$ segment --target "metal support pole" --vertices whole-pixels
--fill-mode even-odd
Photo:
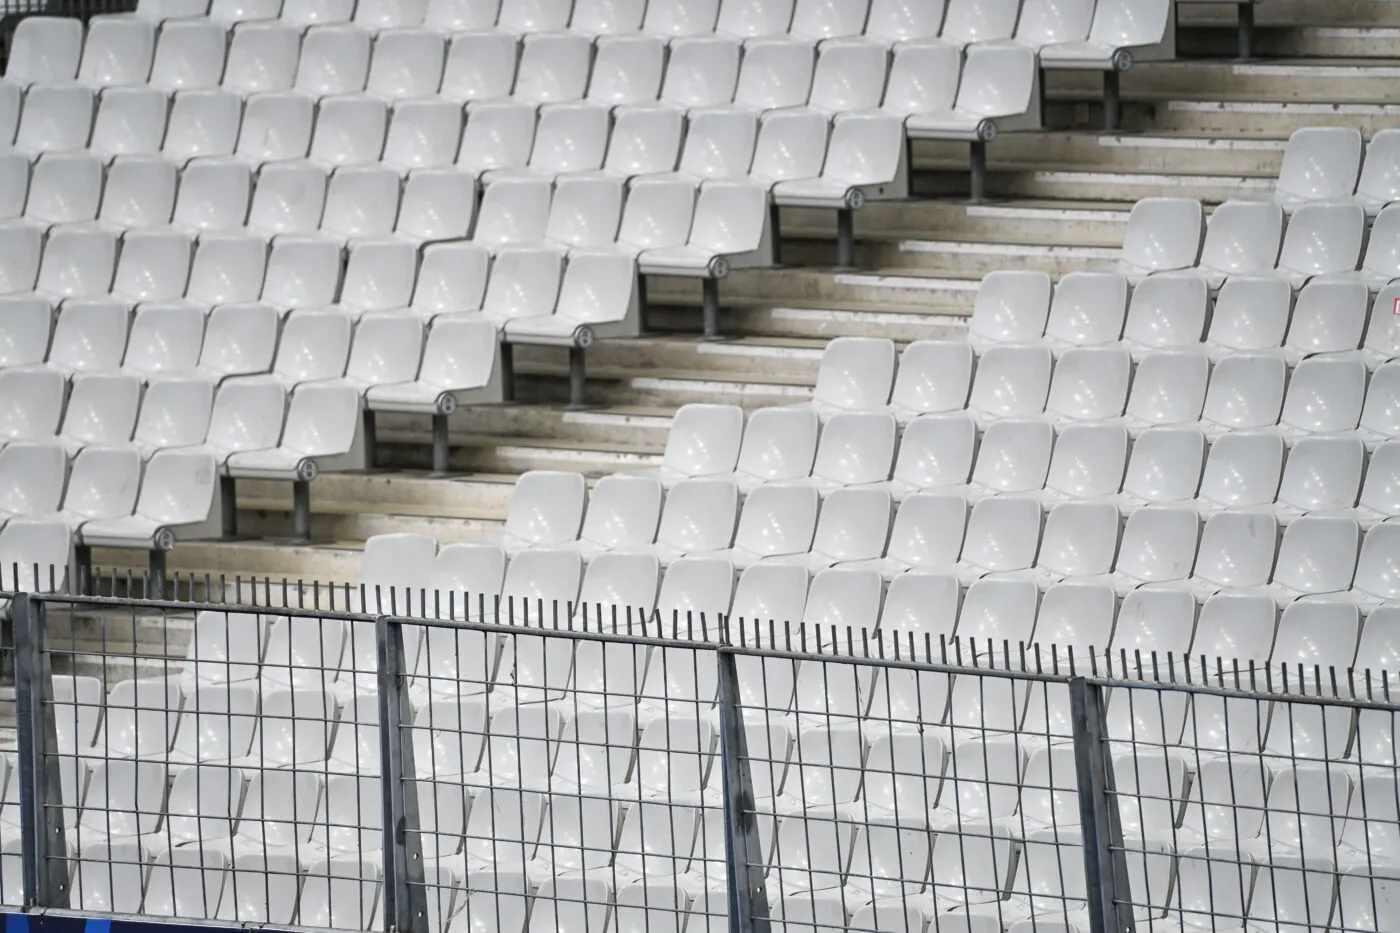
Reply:
[[[849,208],[842,208],[837,210],[837,267],[842,268],[850,268],[854,266],[855,256],[854,211]]]
[[[1069,684],[1085,867],[1086,891],[1091,933],[1132,933],[1133,922],[1129,883],[1112,764],[1106,745],[1105,697],[1101,686],[1075,676]]]
[[[755,810],[754,789],[745,738],[735,657],[732,652],[721,650],[717,654],[719,711],[727,873],[729,900],[728,904],[730,933],[769,933],[768,905]]]
[[[12,602],[11,615],[15,636],[16,693],[22,848],[23,903],[25,907],[69,907],[68,856],[62,816],[61,762],[48,754],[57,747],[49,657],[43,649],[46,642],[44,604],[21,592]]]
[[[985,199],[986,171],[986,143],[980,140],[976,140],[970,143],[970,201],[974,203],[982,203]]]
[[[1247,60],[1252,58],[1254,54],[1255,36],[1255,12],[1252,0],[1245,0],[1238,5],[1238,59]]]
[[[377,444],[377,422],[375,412],[367,408],[363,411],[362,418],[364,440],[365,464],[367,469],[374,469],[378,467]]]
[[[222,474],[219,478],[221,497],[221,515],[222,533],[224,537],[236,537],[238,532],[236,489],[236,480],[231,476]]]
[[[425,879],[421,842],[416,775],[412,741],[406,739],[405,728],[414,721],[409,695],[402,624],[381,616],[375,620],[378,666],[377,677],[380,730],[382,813],[384,846],[384,916],[391,929],[403,933],[429,933]]]
[[[782,266],[782,253],[780,209],[776,203],[769,203],[771,237],[773,246],[773,266]]]
[[[713,340],[718,337],[719,326],[718,322],[719,310],[718,280],[708,276],[702,280],[702,298],[703,334],[705,339]]]
[[[513,344],[502,342],[500,346],[500,361],[502,380],[502,393],[503,401],[510,402],[515,401],[515,372],[513,354]]]
[[[432,417],[432,471],[434,475],[445,475],[450,469],[449,418],[448,414],[436,413]]]
[[[570,397],[568,409],[573,410],[579,410],[586,407],[586,373],[585,348],[577,346],[570,346],[568,351],[569,355],[569,375]]]
[[[149,550],[148,569],[148,590],[145,596],[149,599],[164,599],[164,585],[166,570],[166,551],[159,547],[154,547]]]
[[[79,580],[85,584],[76,591],[84,595],[97,595],[97,587],[92,575],[92,554],[91,547],[83,544],[77,544],[74,548],[74,559],[75,571]],[[83,592],[89,589],[93,592]]]
[[[1115,68],[1104,72],[1103,84],[1104,88],[1104,130],[1119,130],[1121,124],[1121,103],[1120,74]]]
[[[298,479],[293,482],[293,507],[294,529],[293,536],[295,540],[306,541],[310,539],[311,533],[310,485],[309,481]]]

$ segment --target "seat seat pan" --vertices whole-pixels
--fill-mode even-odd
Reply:
[[[506,322],[504,329],[505,336],[510,341],[518,340],[522,342],[564,346],[575,346],[574,336],[582,324],[571,318],[554,314],[512,319]]]
[[[806,206],[842,209],[848,206],[847,199],[851,191],[851,186],[842,182],[821,178],[787,180],[777,183],[773,189],[773,197],[777,203],[787,206]]]
[[[978,130],[985,118],[979,115],[957,110],[949,109],[918,114],[910,117],[906,122],[906,130],[911,136],[958,140],[975,141],[979,138]]]
[[[648,250],[640,254],[639,263],[641,271],[647,274],[694,276],[707,277],[710,273],[711,262],[715,256],[712,252],[689,246],[682,246]]]
[[[86,523],[81,530],[82,543],[87,546],[132,547],[148,547],[153,544],[156,534],[162,526],[148,517],[136,515],[122,518],[97,520]]]
[[[298,476],[298,467],[304,459],[308,459],[298,452],[283,448],[277,448],[268,450],[241,452],[230,457],[226,467],[230,475],[247,478],[263,478],[295,480]]]
[[[1083,69],[1112,70],[1114,57],[1118,47],[1096,42],[1081,41],[1049,45],[1040,49],[1040,59],[1042,66],[1053,66],[1062,68]]]

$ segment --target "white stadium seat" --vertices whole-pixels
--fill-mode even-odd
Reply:
[[[227,31],[221,24],[205,18],[170,21],[162,25],[154,55],[149,84],[153,87],[166,91],[181,91],[217,87],[222,79],[228,43]]]
[[[222,84],[225,88],[244,95],[262,92],[289,90],[295,80],[301,45],[301,32],[292,26],[278,22],[249,24],[234,30],[229,46]]]
[[[77,75],[78,81],[96,88],[102,88],[144,84],[149,78],[156,38],[156,24],[143,18],[99,17],[90,24],[84,44],[82,60]]]
[[[966,403],[971,382],[974,358],[972,348],[963,343],[948,341],[916,341],[909,344],[901,354],[888,408],[902,425],[924,414],[939,414],[962,409]]]
[[[994,346],[987,350],[980,358],[968,401],[968,410],[980,423],[1000,418],[1021,418],[1039,415],[1044,411],[1051,380],[1052,356],[1048,348],[1033,346]]]
[[[24,86],[35,83],[57,83],[74,80],[77,75],[83,44],[83,24],[76,19],[61,17],[28,17],[17,26],[11,42],[11,50],[5,74],[6,79]]]
[[[125,229],[159,227],[169,223],[175,201],[178,173],[174,164],[162,158],[120,159],[109,168],[98,222],[113,229]]]
[[[1307,127],[1293,132],[1286,146],[1275,189],[1274,200],[1289,211],[1309,202],[1332,201],[1348,198],[1355,190],[1362,161],[1363,140],[1359,131],[1340,127]]]
[[[596,37],[634,33],[640,30],[647,4],[631,0],[576,0],[568,27],[573,31]]]
[[[969,342],[978,351],[997,343],[1020,343],[1037,342],[1044,334],[1052,299],[1052,280],[1044,272],[1003,270],[988,274],[980,284],[969,324]]]
[[[36,162],[31,175],[22,223],[35,225],[44,233],[55,224],[76,224],[96,218],[103,185],[103,166],[101,161],[90,153],[73,153],[47,153]]]
[[[1135,282],[1148,274],[1188,269],[1195,266],[1200,255],[1206,227],[1205,215],[1199,200],[1180,198],[1148,198],[1137,202],[1130,213],[1119,268]]]
[[[614,34],[598,39],[586,99],[591,102],[613,105],[642,104],[653,101],[658,97],[664,73],[665,43],[657,37],[631,34],[627,35]],[[579,30],[577,13],[571,28]]]
[[[1324,280],[1312,281],[1299,292],[1283,347],[1291,365],[1295,366],[1307,356],[1322,353],[1340,353],[1355,350],[1361,345],[1370,304],[1370,295],[1363,282]]]
[[[1359,266],[1366,226],[1365,213],[1360,206],[1352,204],[1307,204],[1298,208],[1290,218],[1278,258],[1277,271],[1299,287],[1313,276],[1353,271]]]
[[[743,411],[736,406],[693,404],[679,408],[672,420],[661,465],[653,470],[637,471],[642,475],[656,476],[668,490],[683,479],[722,475],[731,472],[736,465],[743,432]]]
[[[1108,71],[1112,69],[1122,70],[1136,61],[1148,61],[1173,58],[1175,54],[1175,24],[1169,4],[1154,0],[1107,0],[1096,5],[1087,41],[1057,43],[1041,50],[1042,61],[1046,67],[1092,69]]]
[[[1270,203],[1232,200],[1218,206],[1210,215],[1200,253],[1199,267],[1214,287],[1218,287],[1228,275],[1266,273],[1276,265],[1283,236],[1284,215],[1281,207]]]
[[[113,373],[85,373],[73,379],[70,395],[58,437],[73,454],[87,446],[98,447],[125,443],[131,440],[144,387],[140,379],[129,374]]]
[[[0,437],[7,441],[50,437],[57,433],[64,406],[66,389],[64,376],[52,370],[7,369],[0,371],[0,399],[4,399],[4,416],[0,418]]]
[[[498,32],[464,31],[452,38],[445,62],[440,94],[453,102],[488,101],[509,96],[514,85],[519,55],[519,43],[516,37]],[[474,108],[472,115],[476,117],[481,111]]]
[[[455,159],[463,128],[463,114],[460,107],[444,100],[429,99],[402,101],[396,104],[388,127],[382,162],[400,171],[424,168],[440,168],[450,165]]]
[[[664,37],[677,37],[704,34],[714,31],[720,5],[719,0],[699,0],[693,3],[682,0],[659,0],[649,4],[642,28],[647,32]]]
[[[960,50],[971,43],[1010,39],[1013,35],[1020,10],[1019,5],[1001,0],[981,3],[970,0],[951,0],[946,7],[940,40]]]
[[[1400,167],[1396,160],[1400,135],[1389,129],[1383,129],[1372,135],[1366,147],[1365,157],[1362,163],[1353,200],[1364,207],[1368,215],[1373,216],[1389,203],[1397,199],[1397,171]]]

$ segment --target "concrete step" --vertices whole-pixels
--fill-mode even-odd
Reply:
[[[900,341],[927,339],[948,339],[965,332],[967,309],[930,308],[926,314],[911,310],[892,310],[874,302],[839,302],[805,301],[791,304],[775,301],[748,302],[721,295],[720,333],[729,337],[774,335],[828,339],[845,336],[865,336],[875,333]],[[693,304],[653,308],[649,316],[654,325],[676,332],[698,333],[702,327],[698,296]]]
[[[352,583],[357,582],[363,540],[296,542],[286,539],[267,538],[254,540],[213,540],[181,541],[167,556],[167,575],[179,574],[185,579],[179,595],[186,596],[189,581],[192,577],[200,584],[195,591],[195,598],[201,598],[206,578],[213,587],[235,594],[240,580],[246,600],[254,598],[255,591],[260,604],[267,603],[266,594],[281,600],[283,580],[288,583],[289,602],[296,604],[297,582]],[[123,576],[129,571],[138,582],[147,569],[147,552],[127,549],[93,549],[93,566],[102,573]]]
[[[1280,25],[1296,26],[1318,24],[1326,25],[1373,26],[1400,25],[1400,10],[1389,3],[1372,0],[1271,0],[1266,4],[1258,4],[1255,12],[1256,24],[1261,26]],[[1237,21],[1237,8],[1234,4],[1215,2],[1184,2],[1179,5],[1177,13],[1179,25],[1188,28],[1208,25],[1233,26]]]
[[[1053,244],[1067,243],[1113,247],[1120,246],[1131,201],[1119,203],[1056,201],[1030,199],[992,205],[975,205],[949,199],[913,199],[901,201],[870,201],[854,216],[857,238],[920,239],[933,236],[1001,243],[1005,242]],[[826,264],[835,261],[836,212],[831,210],[794,208],[782,210],[780,223],[786,250],[789,238],[824,240],[830,249]]]
[[[707,371],[742,374],[757,377],[768,375],[814,381],[826,341],[800,338],[749,337],[715,343],[687,336],[660,333],[640,338],[600,341],[589,350],[589,370],[627,369],[635,370],[703,369]],[[552,362],[560,356],[546,348],[521,346],[515,349],[516,366]]]
[[[1051,164],[1038,169],[990,169],[985,187],[990,198],[1067,198],[1081,200],[1135,201],[1143,198],[1163,196],[1195,198],[1207,203],[1218,203],[1234,197],[1266,196],[1272,189],[1277,172],[1252,176],[1173,172],[1083,170],[1072,164]],[[965,166],[946,171],[929,173],[920,179],[920,192],[940,196],[967,196],[971,177]],[[994,141],[989,147],[989,152],[999,144]]]
[[[694,402],[712,402],[739,405],[749,411],[766,406],[792,404],[811,399],[811,383],[803,379],[780,380],[776,377],[754,380],[739,374],[701,370],[683,371],[591,370],[589,377],[589,402],[596,405],[638,404],[678,406]],[[568,394],[563,367],[538,364],[526,369],[517,368],[517,389],[520,396],[539,401],[563,402]],[[646,466],[648,461],[639,460],[637,466]]]
[[[1009,243],[980,240],[911,238],[907,239],[868,239],[858,242],[856,254],[857,265],[915,269],[924,272],[982,275],[1009,267],[1044,271],[1057,277],[1072,271],[1111,264],[1117,261],[1120,251],[1118,247]],[[785,247],[787,257],[794,260],[809,252],[815,255],[826,252],[827,243],[815,241],[801,241]]]
[[[504,518],[480,518],[392,513],[390,507],[375,503],[346,503],[315,497],[313,486],[312,537],[318,540],[365,540],[374,535],[392,533],[415,533],[429,535],[444,544],[478,539],[500,531]],[[285,500],[252,500],[241,503],[238,514],[238,531],[241,536],[273,539],[290,537],[293,533],[294,525],[291,500],[289,495]]]
[[[312,484],[313,504],[318,500],[347,503],[371,503],[409,514],[416,514],[470,518],[503,516],[508,506],[515,479],[514,475],[479,475],[468,477],[430,478],[422,473],[395,471],[369,471],[354,473],[346,472],[321,474]],[[241,505],[251,501],[290,500],[289,483],[266,480],[237,480],[237,495]]]
[[[449,429],[454,440],[462,435],[504,435],[584,443],[611,441],[656,448],[664,447],[674,409],[665,407],[623,406],[599,410],[571,411],[560,407],[519,403],[463,407],[449,416]],[[379,443],[394,445],[428,445],[431,440],[431,419],[427,416],[380,414],[377,419]]]
[[[1075,167],[1083,171],[1100,170],[1139,173],[1164,173],[1235,175],[1277,175],[1287,138],[1231,138],[1186,132],[1157,132],[1107,133],[1088,131],[1048,131],[1037,133],[1007,133],[988,146],[988,166],[994,170],[1039,170],[1048,163]],[[962,170],[967,164],[967,147],[964,143],[920,143],[915,146],[915,167],[922,170]]]
[[[1228,100],[1382,103],[1393,101],[1395,81],[1400,75],[1400,59],[1321,59],[1236,62],[1183,60],[1140,64],[1122,75],[1122,89],[1128,96]],[[1047,72],[1046,88],[1048,93],[1067,91],[1090,95],[1101,93],[1103,75],[1094,71],[1060,71]]]
[[[1298,129],[1311,126],[1356,127],[1367,136],[1400,123],[1400,105],[1383,103],[1337,103],[1205,100],[1201,99],[1178,99],[1162,101],[1128,101],[1124,109],[1125,126],[1140,128],[1150,125],[1162,130],[1221,135],[1236,137],[1251,135],[1285,138]]]
[[[737,300],[750,303],[804,307],[810,302],[837,303],[847,306],[926,312],[936,308],[942,313],[955,313],[951,309],[970,308],[975,297],[976,279],[910,275],[887,276],[876,270],[847,272],[818,268],[780,268],[773,269],[745,269],[732,272],[720,284],[721,302],[727,306]],[[702,282],[699,278],[649,277],[646,285],[650,305],[700,307]],[[655,327],[670,327],[652,322]]]
[[[1395,26],[1339,24],[1333,25],[1263,25],[1256,28],[1254,52],[1261,57],[1291,57],[1400,58],[1400,29]],[[1237,54],[1238,30],[1234,23],[1217,25],[1184,27],[1178,30],[1178,55],[1231,57]]]

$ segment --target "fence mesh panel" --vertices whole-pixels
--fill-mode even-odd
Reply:
[[[33,903],[103,915],[141,915],[352,930],[683,933],[728,929],[734,914],[780,930],[1088,930],[1098,916],[1111,928],[1393,930],[1400,905],[1400,807],[1389,674],[1268,667],[1238,669],[1204,659],[1080,656],[1051,647],[940,642],[694,617],[663,619],[638,609],[345,590],[311,593],[263,584],[259,605],[192,604],[113,597],[27,596],[14,605],[13,637],[0,652],[33,703],[19,702],[17,744],[0,760],[6,780],[0,823],[0,892],[6,905]]]

